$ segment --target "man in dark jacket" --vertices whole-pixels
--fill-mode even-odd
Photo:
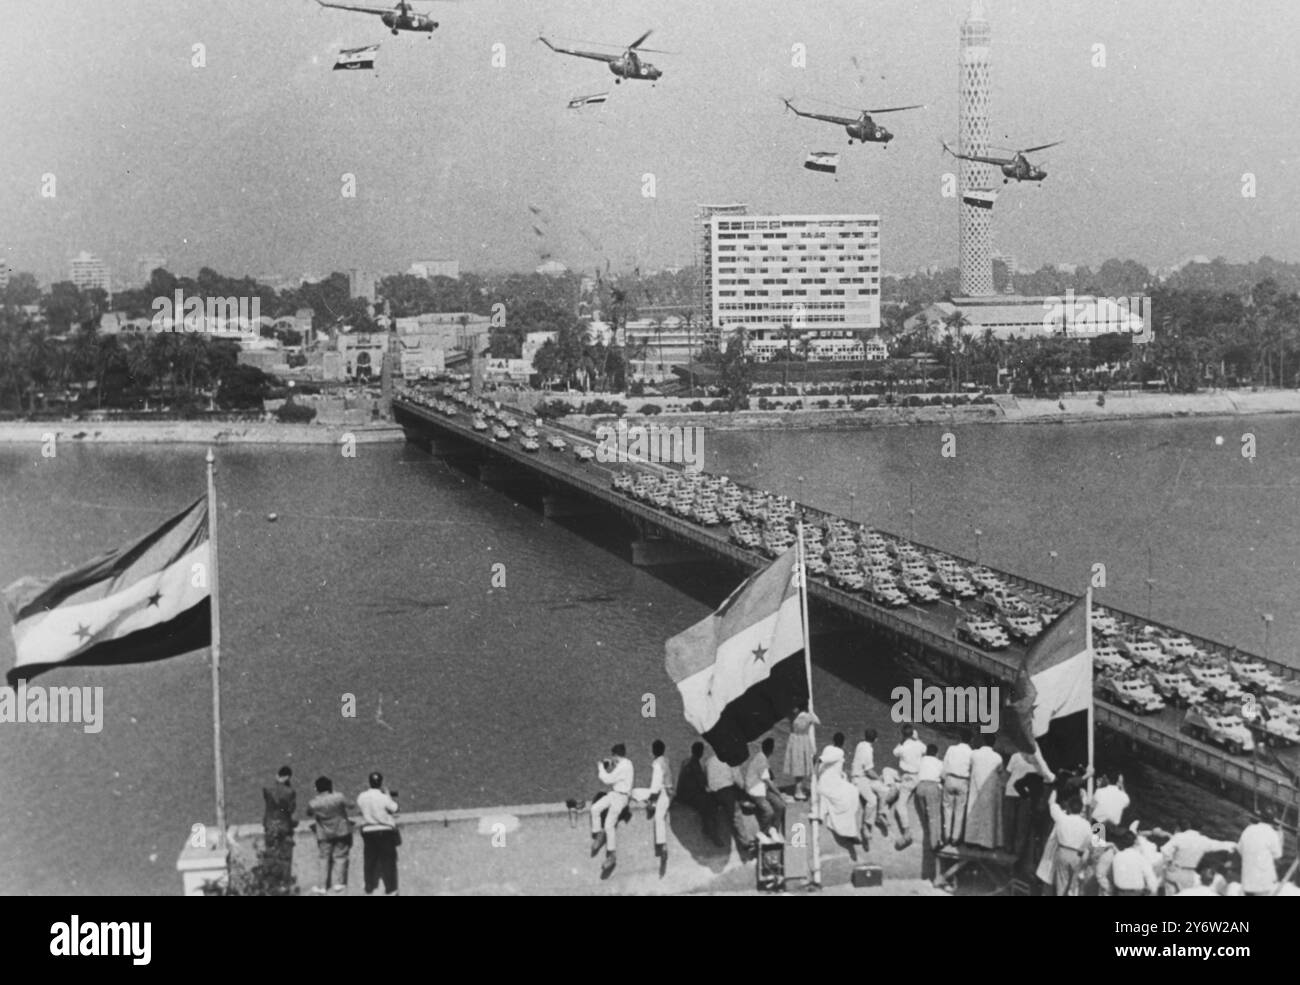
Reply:
[[[281,874],[286,880],[291,872],[293,854],[296,804],[296,793],[291,786],[292,772],[291,767],[283,766],[278,770],[276,783],[263,788],[265,809],[263,822],[264,830],[264,855],[269,866],[283,870]]]

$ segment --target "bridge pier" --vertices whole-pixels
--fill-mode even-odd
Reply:
[[[591,516],[599,511],[588,501],[579,498],[557,494],[549,493],[542,497],[543,515],[548,519]]]
[[[698,550],[670,539],[651,539],[643,538],[631,541],[633,564],[640,567],[648,567],[660,565],[697,562],[710,560],[709,556]]]

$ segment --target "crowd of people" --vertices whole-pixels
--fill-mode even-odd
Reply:
[[[650,788],[634,788],[634,770],[622,744],[597,766],[598,779],[610,789],[590,805],[593,857],[605,847],[604,878],[616,866],[617,826],[631,804],[643,805],[654,820],[654,850],[663,873],[667,863],[666,821],[670,802],[698,811],[704,833],[721,848],[734,842],[743,860],[753,858],[762,844],[783,842],[788,803],[815,797],[811,812],[855,862],[877,833],[901,851],[921,839],[921,877],[944,886],[937,862],[975,857],[1000,864],[1034,893],[1052,895],[1298,895],[1294,865],[1279,878],[1283,847],[1281,829],[1267,808],[1259,810],[1235,842],[1204,836],[1189,819],[1178,822],[1173,833],[1157,827],[1146,829],[1134,818],[1122,775],[1097,774],[1082,766],[1048,773],[1042,760],[1016,751],[1004,760],[992,734],[962,732],[941,754],[938,744],[922,742],[915,726],[905,724],[893,753],[897,766],[877,766],[877,730],[866,728],[849,756],[842,731],[818,752],[813,743],[814,713],[795,708],[783,760],[786,789],[778,787],[773,770],[774,738],[768,735],[744,764],[732,767],[697,741],[675,782],[662,740],[654,741]],[[744,819],[752,814],[757,833]]]
[[[317,895],[346,895],[354,829],[359,829],[362,838],[364,892],[373,896],[382,882],[386,895],[398,895],[397,847],[401,844],[398,822],[397,790],[387,791],[381,773],[372,771],[368,778],[368,787],[356,797],[355,804],[350,806],[344,793],[335,790],[331,778],[321,775],[315,782],[315,796],[309,801],[306,813],[312,823],[318,850],[320,879],[310,892]],[[274,783],[262,788],[265,808],[263,821],[264,837],[260,863],[275,883],[290,886],[296,827],[297,796],[292,784],[292,768],[281,766]]]

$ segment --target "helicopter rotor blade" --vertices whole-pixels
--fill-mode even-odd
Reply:
[[[915,105],[895,107],[891,108],[871,109],[864,111],[869,114],[873,114],[893,112],[921,108],[925,108],[925,104],[915,104]]]
[[[1064,140],[1060,140],[1044,145],[1028,148],[1019,153],[1031,153],[1044,150],[1058,145],[1064,142]]]
[[[638,49],[645,40],[653,33],[653,29],[647,31],[635,41],[628,46],[629,51]]]

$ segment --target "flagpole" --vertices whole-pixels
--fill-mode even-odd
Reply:
[[[226,824],[223,762],[221,740],[220,675],[220,623],[217,534],[217,501],[215,491],[214,453],[210,447],[206,454],[207,472],[207,504],[209,547],[211,642],[210,647],[213,720],[213,746],[218,850],[224,850],[226,846]]]
[[[815,725],[810,724],[808,733],[814,756],[810,787],[809,811],[810,831],[810,866],[809,889],[821,889],[821,867],[819,829],[820,817],[816,755],[816,742]],[[807,574],[804,553],[803,526],[801,518],[797,525],[797,569],[801,606],[803,641],[808,698],[808,714],[814,715],[810,634],[807,598]]]
[[[1095,700],[1094,689],[1093,646],[1091,618],[1092,600],[1092,585],[1089,581],[1085,597],[1085,640],[1088,657],[1088,693],[1089,697],[1087,709],[1087,764],[1090,772],[1087,778],[1087,791],[1089,799],[1092,799],[1094,791],[1094,778],[1091,772],[1094,765],[1094,710]]]

